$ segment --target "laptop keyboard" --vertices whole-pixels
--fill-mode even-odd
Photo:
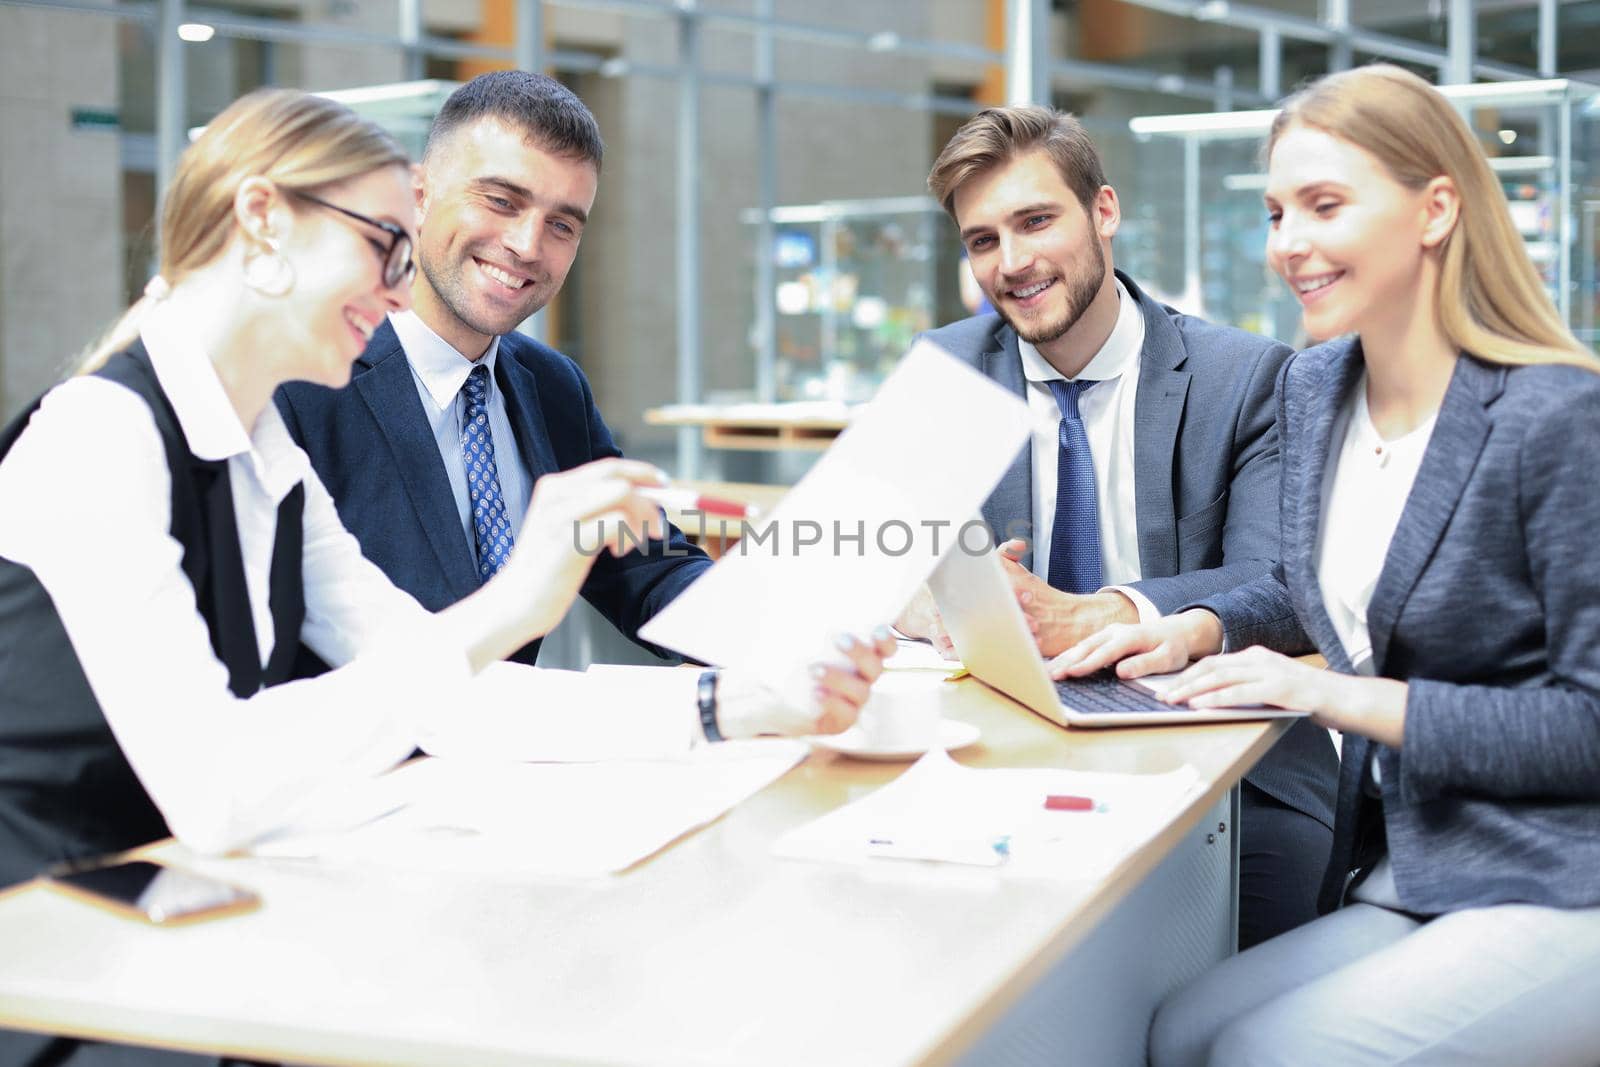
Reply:
[[[1058,697],[1063,703],[1084,714],[1123,713],[1182,710],[1162,701],[1148,692],[1130,685],[1117,677],[1111,668],[1084,677],[1064,679],[1055,682]]]

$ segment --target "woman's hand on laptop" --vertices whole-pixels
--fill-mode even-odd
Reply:
[[[1048,666],[1053,679],[1084,676],[1114,665],[1119,678],[1132,678],[1181,670],[1193,660],[1220,652],[1222,647],[1222,629],[1217,616],[1202,609],[1192,609],[1177,615],[1167,616],[1148,624],[1115,624],[1098,631],[1057,655]]]
[[[1345,674],[1321,668],[1257,645],[1232,654],[1212,656],[1188,669],[1165,690],[1163,699],[1197,708],[1260,705],[1310,711],[1316,725],[1369,737],[1397,750],[1404,745],[1408,684],[1394,679]]]

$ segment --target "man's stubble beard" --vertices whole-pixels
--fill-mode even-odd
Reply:
[[[505,325],[479,317],[471,309],[467,294],[467,287],[460,277],[469,267],[465,260],[452,272],[447,273],[438,269],[430,257],[419,256],[418,266],[440,303],[459,321],[475,333],[490,337],[496,337],[511,332],[546,305],[553,293],[534,302],[525,313],[515,321]],[[528,287],[537,292],[540,282],[532,281]]]
[[[1106,260],[1101,244],[1097,241],[1092,244],[1094,260],[1092,269],[1071,279],[1063,276],[1062,283],[1067,286],[1067,307],[1062,319],[1053,324],[1045,324],[1031,334],[1020,323],[1004,310],[1004,304],[997,303],[996,308],[1004,319],[1017,333],[1021,339],[1034,346],[1052,343],[1070,331],[1090,305],[1104,283],[1106,275]]]

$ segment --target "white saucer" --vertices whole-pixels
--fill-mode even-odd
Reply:
[[[820,735],[810,738],[815,745],[858,759],[892,762],[914,760],[926,753],[928,747],[896,748],[871,747],[867,744],[859,727],[853,727],[837,735]],[[982,733],[976,725],[961,721],[945,719],[940,721],[937,747],[949,751],[966,747],[978,741]]]

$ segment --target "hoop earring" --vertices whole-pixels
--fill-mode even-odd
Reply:
[[[261,247],[246,254],[244,265],[244,280],[246,284],[264,296],[275,298],[285,296],[294,285],[295,278],[292,266],[280,252],[276,241],[270,238],[263,238]]]

